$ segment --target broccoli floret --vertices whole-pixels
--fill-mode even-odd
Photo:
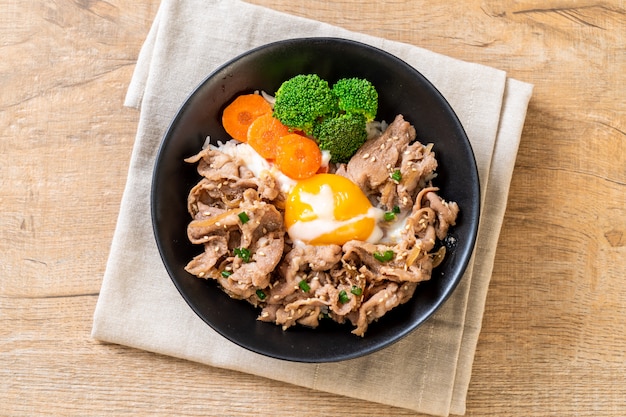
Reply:
[[[330,87],[327,81],[322,79],[316,74],[309,74],[305,75],[298,75],[282,83],[275,95],[275,101],[273,115],[289,128],[301,130],[308,134],[312,133],[313,126],[320,118],[336,114],[338,110],[338,101],[332,92]]]
[[[332,92],[338,97],[338,105],[340,110],[347,113],[360,113],[364,115],[367,122],[374,120],[378,109],[378,94],[372,83],[365,79],[359,78],[344,78],[337,81],[332,88]]]
[[[329,151],[331,156],[330,162],[339,163],[347,162],[367,139],[366,122],[365,115],[358,113],[347,113],[338,115],[336,117],[326,118],[315,125],[313,134],[317,139],[320,149]]]

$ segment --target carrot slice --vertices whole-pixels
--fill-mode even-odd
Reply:
[[[222,124],[227,133],[233,138],[242,142],[246,142],[248,129],[255,119],[262,115],[272,111],[271,106],[261,95],[255,94],[245,94],[239,96],[225,108],[222,117]]]
[[[321,165],[322,156],[319,148],[316,142],[302,135],[291,133],[280,138],[277,144],[276,158],[275,162],[277,166],[284,174],[293,179],[298,180],[310,177],[318,171]]]
[[[276,149],[278,141],[281,137],[290,133],[288,127],[283,124],[270,113],[266,113],[253,121],[248,130],[247,135],[247,143],[259,153],[264,159],[274,160],[276,157]]]

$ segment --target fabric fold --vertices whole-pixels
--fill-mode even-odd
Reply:
[[[334,26],[234,0],[163,0],[141,51],[126,97],[125,105],[140,109],[140,117],[127,179],[100,294],[94,315],[92,336],[97,339],[290,383],[318,390],[404,408],[433,415],[463,414],[477,340],[509,187],[532,86],[509,78],[503,71],[485,66],[461,61],[411,45],[350,31]],[[481,181],[483,209],[478,239],[472,262],[455,292],[435,315],[409,336],[389,347],[365,357],[332,364],[302,364],[267,358],[240,348],[217,334],[198,318],[179,295],[162,265],[151,229],[149,194],[154,159],[164,133],[179,107],[196,86],[218,66],[251,48],[282,39],[320,36],[352,39],[383,49],[402,59],[426,76],[446,97],[462,122],[474,149]]]

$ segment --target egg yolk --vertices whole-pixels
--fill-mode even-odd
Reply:
[[[382,232],[377,225],[377,220],[382,214],[382,210],[374,208],[366,196],[359,187],[347,178],[333,174],[318,174],[297,183],[288,195],[285,207],[285,223],[289,234],[292,239],[315,245],[334,244],[342,245],[350,240],[377,241],[382,236]]]

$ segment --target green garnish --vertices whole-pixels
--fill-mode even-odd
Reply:
[[[355,285],[353,285],[351,289],[351,293],[357,296],[363,295],[362,294],[363,291],[362,288]]]
[[[400,209],[399,206],[395,205],[397,206],[393,206],[392,210],[384,213],[384,220],[388,222],[392,221],[396,219],[396,215],[400,213]]]
[[[249,221],[249,216],[244,212],[242,212],[238,214],[238,216],[243,225]]]
[[[340,301],[343,305],[344,304],[350,301],[350,297],[347,294],[345,290],[341,290],[339,293],[339,303]]]
[[[398,169],[396,169],[391,175],[391,179],[397,182],[400,182],[402,179],[402,175],[400,170]]]
[[[221,273],[222,277],[226,278],[232,275],[232,273],[234,272],[230,271],[223,270]]]
[[[393,250],[388,250],[382,253],[380,252],[374,252],[373,254],[374,258],[380,262],[386,262],[390,261],[394,258],[395,254]]]
[[[261,300],[264,300],[266,297],[266,295],[263,290],[260,289],[256,290],[256,292],[257,297]]]
[[[300,289],[304,292],[308,292],[310,289],[310,287],[305,279],[302,280],[298,283]]]
[[[249,250],[246,248],[235,248],[234,251],[235,255],[240,258],[246,263],[250,261],[251,254]]]

